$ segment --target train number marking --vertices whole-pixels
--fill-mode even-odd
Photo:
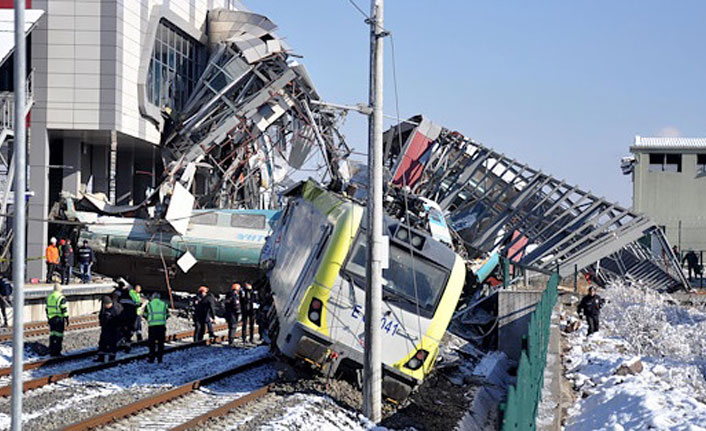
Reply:
[[[395,321],[391,318],[387,318],[386,316],[381,316],[381,330],[390,335],[395,336],[400,328],[399,323]],[[363,322],[365,322],[365,317],[363,311],[363,306],[356,304],[353,308],[350,316],[354,319],[362,319]]]

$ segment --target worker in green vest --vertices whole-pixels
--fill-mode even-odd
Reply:
[[[142,327],[142,317],[144,313],[144,309],[146,305],[143,300],[141,293],[142,289],[141,285],[137,284],[134,288],[130,290],[129,295],[137,305],[137,309],[134,330],[136,337],[137,341],[140,342],[143,340]]]
[[[46,309],[46,313],[50,330],[49,349],[51,356],[61,356],[62,345],[63,341],[65,327],[69,326],[69,320],[68,307],[66,299],[62,293],[61,284],[54,284],[54,290],[47,298]]]
[[[162,363],[166,333],[166,322],[169,316],[168,308],[166,303],[160,299],[159,293],[152,293],[151,299],[145,309],[144,316],[148,324],[148,337],[149,353],[148,362],[153,363],[156,357],[158,363]]]

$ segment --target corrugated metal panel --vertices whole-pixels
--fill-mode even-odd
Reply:
[[[630,149],[694,149],[696,150],[701,149],[706,150],[706,138],[673,137],[646,137],[636,136],[634,144]]]

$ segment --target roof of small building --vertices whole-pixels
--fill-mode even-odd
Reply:
[[[642,137],[637,135],[633,144],[630,148],[635,150],[646,149],[676,149],[699,150],[706,150],[706,137]]]

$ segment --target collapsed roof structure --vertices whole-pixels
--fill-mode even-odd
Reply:
[[[304,169],[319,172],[318,180],[340,180],[340,161],[349,154],[348,147],[336,127],[340,114],[322,110],[310,102],[320,98],[303,65],[291,60],[286,44],[273,33],[276,27],[268,18],[250,12],[221,10],[220,21],[228,21],[227,36],[217,43],[205,69],[184,109],[170,118],[163,134],[162,149],[166,178],[159,193],[159,200],[163,202],[174,192],[177,183],[194,193],[196,207],[221,208],[278,208],[277,192],[291,183],[290,176],[295,170]]]
[[[646,216],[622,207],[549,175],[465,137],[458,132],[443,128],[419,115],[388,130],[385,135],[386,167],[389,171],[391,185],[407,187],[414,193],[437,201],[449,220],[453,230],[459,234],[470,254],[487,253],[502,244],[508,259],[521,265],[546,270],[558,269],[563,277],[580,270],[590,272],[599,283],[618,278],[628,278],[661,290],[672,290],[689,285],[661,229]]]

